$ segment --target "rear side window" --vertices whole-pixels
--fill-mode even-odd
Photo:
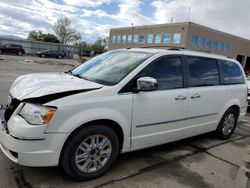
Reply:
[[[219,73],[218,69],[217,60],[213,59],[198,57],[187,57],[188,61],[188,65],[189,75],[188,84],[190,87],[209,86],[219,85]]]
[[[158,83],[158,86],[159,90],[173,89],[182,88],[183,86],[182,66],[181,59],[178,55],[177,57],[164,57],[160,59],[153,62],[144,69],[142,71],[139,76],[140,77],[152,77],[156,79]]]
[[[224,84],[240,84],[245,83],[245,82],[242,70],[241,69],[236,63],[229,61],[222,61],[220,60],[221,65],[222,65],[223,81]]]

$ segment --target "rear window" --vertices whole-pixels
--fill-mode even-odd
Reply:
[[[217,64],[217,60],[213,59],[198,57],[187,57],[188,61],[188,65],[189,75],[188,84],[190,87],[209,86],[219,85],[219,73]]]
[[[229,61],[224,61],[220,60],[221,65],[222,69],[223,77],[223,84],[241,84],[245,83],[244,76],[242,71],[240,67],[236,63]]]

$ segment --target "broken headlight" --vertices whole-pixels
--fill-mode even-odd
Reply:
[[[47,107],[44,106],[27,103],[25,103],[21,110],[20,109],[19,115],[23,117],[29,124],[36,125],[40,125],[49,124],[54,115],[56,111],[56,109],[55,108]]]

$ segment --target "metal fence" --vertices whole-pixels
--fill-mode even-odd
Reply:
[[[34,55],[37,52],[43,50],[62,50],[68,55],[68,53],[71,58],[74,55],[79,55],[80,51],[80,48],[76,46],[68,45],[64,45],[56,43],[45,42],[35,41],[20,39],[14,39],[4,38],[0,38],[0,44],[17,44],[22,45],[25,50],[26,54]]]

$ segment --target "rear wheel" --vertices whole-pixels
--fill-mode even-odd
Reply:
[[[40,56],[43,58],[46,56],[43,54]]]
[[[61,59],[63,57],[60,55],[59,54],[58,59]]]
[[[2,54],[2,50],[0,50],[0,54]]]
[[[237,122],[238,116],[236,110],[232,108],[230,108],[230,109],[226,111],[221,120],[218,126],[216,131],[215,132],[216,137],[220,139],[228,139],[233,133],[235,129]]]
[[[22,56],[23,54],[20,50],[17,54],[18,56]]]
[[[61,162],[65,172],[70,176],[77,180],[83,180],[92,179],[98,177],[102,175],[109,170],[111,166],[117,158],[119,151],[119,141],[117,136],[114,130],[105,125],[91,125],[80,130],[72,136],[65,146],[62,155]]]

